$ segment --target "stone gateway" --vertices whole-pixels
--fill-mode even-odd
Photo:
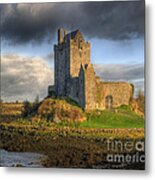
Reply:
[[[90,43],[85,41],[83,37],[81,32],[78,30],[69,33],[61,27],[58,31],[58,43],[54,45],[54,78],[55,76],[54,86],[49,86],[48,89],[49,96],[53,95],[57,97],[63,96],[68,97],[76,101],[82,108],[87,110],[100,109],[105,109],[114,108],[123,105],[129,105],[130,101],[132,98],[134,89],[133,85],[126,82],[105,82],[100,79],[95,73],[94,68],[90,61]]]

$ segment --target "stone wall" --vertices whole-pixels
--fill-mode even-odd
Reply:
[[[126,82],[99,82],[101,83],[97,83],[97,106],[99,109],[103,109],[108,108],[108,107],[111,102],[111,107],[118,107],[122,105],[129,105],[131,98],[133,95],[133,85],[130,84]]]
[[[79,89],[78,100],[79,105],[83,108],[85,108],[85,99],[86,101],[85,96],[85,74],[83,66],[81,65],[80,69],[79,78],[79,86],[78,84]]]
[[[70,40],[70,74],[72,77],[76,77],[79,76],[80,68],[81,64],[83,65],[91,63],[90,62],[90,43],[85,42],[82,38],[81,36],[79,39]]]
[[[56,93],[59,97],[60,95],[64,96],[67,95],[67,88],[69,87],[70,73],[70,47],[68,42],[62,42],[62,44],[58,44],[54,46],[54,56],[55,62],[54,60],[55,76],[55,87]]]
[[[75,78],[71,78],[70,81],[70,88],[69,92],[70,90],[69,97],[77,102],[79,102],[79,97],[78,99],[79,95],[79,78],[77,77],[73,77]]]
[[[92,64],[89,64],[85,66],[85,82],[84,86],[85,90],[85,109],[96,109],[96,78],[93,66]]]
[[[65,95],[65,87],[66,71],[65,73],[66,67],[65,68],[66,64],[65,51],[63,48],[62,49],[60,45],[57,46],[56,45],[54,49],[55,53],[55,60],[56,58],[55,63],[55,83],[56,91],[58,96],[61,95]]]

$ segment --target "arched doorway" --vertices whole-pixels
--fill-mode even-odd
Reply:
[[[111,109],[112,107],[113,101],[113,97],[110,95],[108,95],[107,97],[106,95],[105,102],[106,109]]]

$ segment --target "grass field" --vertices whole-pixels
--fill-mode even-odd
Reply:
[[[130,110],[121,108],[123,109],[118,109],[118,111],[117,112],[107,111],[100,112],[96,112],[89,114],[87,114],[87,121],[80,123],[80,127],[100,128],[144,128],[144,119],[145,118],[141,117],[135,113],[130,111]]]

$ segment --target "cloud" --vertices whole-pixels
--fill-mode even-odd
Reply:
[[[134,84],[135,88],[135,96],[136,96],[139,90],[145,91],[144,90],[144,64],[104,64],[106,65],[100,64],[95,64],[94,67],[96,74],[104,81],[126,81],[131,83]]]
[[[33,42],[37,43],[46,40],[51,40],[55,38],[56,32],[59,27],[63,27],[72,30],[79,28],[86,35],[91,38],[95,37],[116,40],[121,40],[140,37],[143,37],[144,33],[144,1],[142,0],[140,1],[128,1],[90,2],[65,2],[34,4],[1,4],[1,20],[2,24],[1,29],[2,37],[14,43],[20,43]]]
[[[123,81],[129,81],[144,78],[144,65],[142,64],[104,64],[106,65],[101,64],[102,65],[98,64],[94,65],[96,73],[105,80],[116,81],[116,80]]]
[[[47,86],[53,83],[53,70],[49,68],[47,64],[45,63],[44,59],[36,57],[27,57],[21,56],[14,54],[6,54],[8,55],[3,55],[1,58],[1,95],[3,100],[9,101],[22,100],[22,101],[27,99],[30,100],[34,100],[38,93],[41,99],[47,95]]]

